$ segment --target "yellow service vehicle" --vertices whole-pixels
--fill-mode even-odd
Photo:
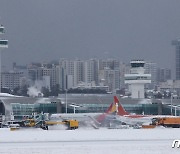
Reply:
[[[35,119],[26,119],[24,123],[25,127],[33,127],[37,124],[36,123]]]
[[[72,129],[70,130],[75,129],[77,129],[79,126],[79,122],[76,120],[66,120],[62,121],[45,121],[45,125],[56,125],[63,124],[68,126],[68,129]]]
[[[79,126],[79,122],[75,120],[66,120],[62,122],[66,122],[65,123],[68,127],[70,129],[77,129]]]
[[[40,121],[38,122],[34,119],[26,119],[24,124],[26,128],[27,127],[36,127],[40,128],[39,127],[43,129],[48,130],[48,126],[57,125],[62,124],[67,126],[68,128],[68,129],[72,130],[73,129],[77,129],[79,126],[79,122],[76,120],[72,120],[56,121]]]

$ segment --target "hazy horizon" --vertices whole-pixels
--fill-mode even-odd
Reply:
[[[19,65],[33,62],[37,62],[57,60],[61,58],[77,58],[81,59],[98,58],[118,58],[123,62],[127,63],[132,59],[143,59],[157,63],[159,67],[175,68],[175,49],[170,42],[180,36],[180,8],[179,10],[180,1],[174,0],[150,0],[111,0],[113,1],[105,0],[54,0],[50,1],[46,0],[35,0],[27,1],[19,0],[13,1],[1,0],[0,11],[0,24],[4,25],[6,29],[6,34],[0,38],[5,38],[9,40],[9,48],[4,50],[3,49],[2,60],[3,65],[11,66],[14,61]]]

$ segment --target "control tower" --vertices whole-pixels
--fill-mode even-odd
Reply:
[[[2,88],[1,83],[1,62],[2,64],[1,59],[1,53],[2,49],[7,48],[8,48],[8,40],[4,39],[1,39],[0,37],[0,94],[1,92],[1,86]],[[3,25],[0,25],[0,34],[4,34],[5,32],[5,30],[3,29],[5,29]]]
[[[0,37],[0,50],[4,48],[8,48],[8,40],[4,39],[1,39]],[[0,34],[4,34],[5,32],[5,30],[3,29],[5,29],[3,25],[0,25]]]
[[[142,60],[133,60],[129,63],[131,64],[130,74],[125,74],[125,83],[128,84],[129,90],[131,93],[131,97],[134,98],[144,98],[144,85],[148,83],[151,83],[151,74],[144,74],[145,71],[144,66],[145,62]]]

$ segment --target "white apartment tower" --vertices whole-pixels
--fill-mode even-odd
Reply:
[[[125,83],[127,83],[129,87],[129,91],[131,92],[131,97],[134,98],[144,98],[144,85],[148,83],[151,83],[151,74],[145,74],[145,71],[144,66],[145,62],[142,60],[133,60],[130,62],[131,66],[130,74],[125,74]]]
[[[98,80],[98,64],[97,60],[93,59],[89,59],[91,60],[86,60],[84,63],[84,74],[85,80],[83,81],[87,84],[94,82],[97,86]]]
[[[75,60],[74,63],[74,85],[75,87],[79,85],[78,84],[82,83],[84,80],[84,61],[79,60]]]
[[[84,62],[80,60],[72,60],[60,59],[60,88],[65,90],[66,89],[73,88],[71,87],[76,87],[80,82],[84,81]]]
[[[60,66],[59,69],[60,69],[59,80],[60,88],[66,90],[64,89],[69,89],[74,87],[78,87],[80,85],[85,85],[83,86],[92,85],[97,85],[98,81],[98,62],[96,59],[84,60],[74,60],[60,59],[60,63],[59,61]]]
[[[109,92],[111,92],[115,93],[115,90],[120,88],[120,71],[117,69],[113,70],[109,68],[104,68],[104,70],[100,70],[99,76],[99,80],[104,82],[104,84],[103,82],[104,86],[108,86],[109,88]]]
[[[2,78],[1,77],[2,83],[2,87],[4,88],[8,88],[12,90],[16,88],[21,86],[21,81],[23,76],[23,72],[16,72],[12,71],[14,72],[4,72],[1,74]]]
[[[145,74],[151,74],[151,84],[148,85],[148,89],[155,89],[155,88],[157,84],[157,64],[153,62],[150,62],[146,61],[144,66],[145,70]]]
[[[34,84],[39,82],[39,83],[43,81],[43,82],[47,84],[42,84],[42,88],[44,86],[49,88],[50,89],[55,86],[59,83],[58,77],[59,73],[59,70],[57,66],[53,65],[49,67],[48,67],[45,65],[38,66],[36,65],[30,65],[28,68],[28,76],[31,82],[31,85],[35,85]]]
[[[59,84],[61,89],[63,90],[68,89],[73,87],[74,83],[74,61],[72,61],[64,59],[60,59],[59,66],[60,66],[59,69],[60,69],[59,74],[59,79],[60,83]]]

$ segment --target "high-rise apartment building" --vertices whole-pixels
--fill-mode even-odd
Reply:
[[[130,64],[126,64],[121,62],[120,65],[120,89],[126,88],[125,79],[125,74],[129,74],[130,72],[131,67]]]
[[[180,39],[177,39],[172,41],[172,45],[176,46],[175,47],[175,66],[176,70],[175,68],[176,76],[176,80],[180,80]]]
[[[39,81],[44,81],[48,82],[47,85],[50,85],[49,89],[50,89],[54,86],[59,83],[57,78],[59,69],[57,69],[57,66],[53,65],[50,64],[49,66],[45,65],[35,64],[37,65],[29,65],[28,68],[28,76],[31,82],[31,85],[33,85]]]
[[[68,89],[74,87],[76,87],[80,82],[84,81],[84,62],[80,60],[74,60],[60,59],[59,66],[60,64],[60,78],[59,76],[60,84],[60,88],[63,89]]]
[[[108,68],[104,68],[104,70],[100,70],[99,79],[99,80],[104,82],[104,86],[108,86],[109,87],[109,91],[111,92],[115,92],[115,90],[120,88],[120,73],[119,69],[111,70],[113,69]]]
[[[120,64],[119,60],[115,59],[100,59],[99,62],[99,69],[102,70],[105,68],[108,68],[114,70],[114,69],[118,69]]]
[[[159,83],[160,82],[164,82],[168,80],[171,80],[171,70],[167,68],[158,68],[157,71],[157,82]]]
[[[156,87],[157,83],[157,63],[151,62],[145,62],[144,68],[145,70],[145,74],[151,74],[151,83],[147,85],[149,86],[145,86],[148,87],[150,89],[154,89]]]
[[[43,68],[42,72],[43,78],[44,81],[46,77],[46,82],[49,78],[50,82],[50,87],[49,88],[54,86],[58,83],[57,80],[56,76],[57,72],[57,70],[55,66],[51,68],[45,68],[47,67]]]
[[[59,74],[60,88],[63,89],[68,89],[73,87],[77,87],[79,84],[83,84],[87,85],[93,82],[97,84],[98,80],[98,61],[94,59],[86,60],[74,60],[60,59],[59,66],[60,64],[60,76]]]
[[[2,75],[2,86],[3,88],[7,88],[12,90],[16,88],[21,86],[21,79],[23,76],[23,72],[17,72],[11,71],[13,72],[4,72],[0,75]]]
[[[94,59],[92,59],[84,61],[84,74],[85,80],[83,81],[87,84],[94,82],[97,86],[98,82],[98,70],[99,72],[98,67],[98,61]]]

